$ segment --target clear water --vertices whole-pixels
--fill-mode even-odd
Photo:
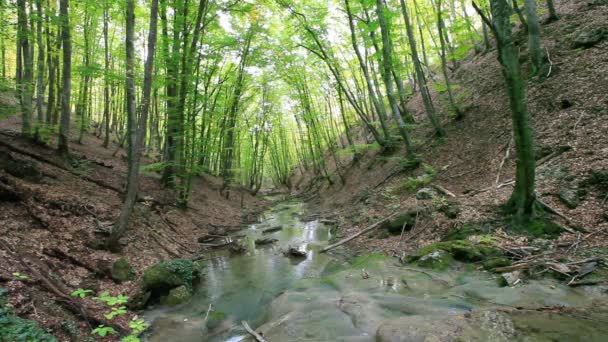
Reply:
[[[401,266],[392,258],[377,254],[365,255],[355,258],[317,253],[331,238],[330,229],[317,221],[303,222],[304,204],[285,201],[265,214],[260,224],[252,225],[237,234],[244,235],[247,253],[231,257],[226,251],[211,255],[205,266],[203,280],[189,303],[173,308],[161,307],[147,311],[144,318],[153,324],[145,340],[152,341],[252,341],[240,322],[245,321],[273,342],[294,341],[416,341],[421,340],[450,341],[458,337],[465,341],[608,341],[608,297],[605,289],[574,289],[552,279],[529,281],[512,288],[499,287],[493,274],[477,271],[473,265],[459,265],[443,272]],[[576,314],[556,314],[531,310],[512,310],[517,307],[538,308],[555,306],[583,308]],[[307,257],[300,259],[288,258],[281,252],[291,246],[307,250]],[[256,247],[254,241],[262,236],[278,239],[274,245]],[[380,327],[389,324],[397,332],[379,338]],[[262,230],[282,225],[283,230],[263,235]],[[211,306],[209,318],[204,320]],[[414,327],[398,331],[405,326]]]
[[[207,336],[205,340],[214,341],[227,341],[240,340],[244,333],[240,322],[246,320],[253,328],[264,322],[267,305],[278,295],[300,279],[318,277],[329,260],[328,255],[318,253],[319,249],[326,245],[331,236],[330,229],[319,221],[303,222],[300,217],[304,214],[304,204],[295,202],[286,202],[278,205],[263,216],[260,223],[252,225],[234,235],[246,235],[242,240],[248,251],[244,254],[232,256],[226,251],[211,254],[203,271],[203,280],[196,290],[192,301],[185,305],[174,308],[162,308],[154,309],[146,313],[146,319],[155,321],[149,341],[201,341],[204,332],[203,321],[211,304],[213,312],[222,312],[226,318],[218,334],[212,337]],[[290,247],[297,247],[307,251],[307,258],[292,258],[284,256],[282,252]],[[262,237],[278,239],[275,244],[255,247],[255,240]],[[283,230],[263,235],[262,230],[282,225]]]

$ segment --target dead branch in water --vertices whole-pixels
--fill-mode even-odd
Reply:
[[[243,321],[241,322],[244,328],[259,342],[268,342],[264,337],[252,329],[246,321]]]
[[[320,253],[324,253],[341,245],[355,239],[356,238],[377,228],[382,224],[395,216],[399,214],[399,212],[396,212],[377,222],[365,229],[351,236],[341,240],[338,242],[334,244],[328,246],[324,248],[320,251]]]

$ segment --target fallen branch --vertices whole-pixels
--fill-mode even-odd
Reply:
[[[504,166],[509,157],[512,143],[513,143],[513,137],[511,137],[507,146],[504,158],[503,158],[498,170],[495,182],[496,187],[498,188],[498,187],[500,180],[501,173]]]
[[[259,342],[268,342],[264,337],[252,329],[246,321],[243,321],[241,322],[244,328]]]
[[[377,228],[382,224],[395,216],[399,214],[399,212],[395,212],[389,216],[377,222],[365,229],[351,236],[341,240],[338,242],[334,244],[328,246],[324,248],[320,251],[320,253],[324,253],[341,245],[355,239],[360,236],[373,230]]]
[[[441,193],[441,194],[454,198],[458,197],[456,195],[445,188],[439,185],[433,184],[431,184],[430,187],[435,189]]]

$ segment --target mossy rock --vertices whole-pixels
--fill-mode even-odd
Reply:
[[[485,260],[489,258],[496,258],[504,255],[500,250],[499,250],[486,243],[482,243],[474,244],[467,240],[455,240],[451,241],[445,241],[432,244],[425,247],[420,250],[415,254],[406,259],[411,262],[417,262],[423,257],[437,251],[444,251],[448,253],[456,260],[463,262],[477,262]]]
[[[167,296],[172,289],[183,286],[190,292],[200,279],[200,273],[191,260],[187,259],[173,259],[164,261],[152,266],[145,270],[142,280],[141,287],[141,292],[150,292],[152,300]]]
[[[111,278],[119,283],[135,279],[135,273],[133,269],[127,260],[123,256],[113,263],[111,271]]]
[[[497,258],[492,258],[485,261],[483,264],[484,269],[491,271],[492,271],[497,268],[502,267],[510,266],[512,264],[511,260],[505,257],[495,257]]]
[[[461,209],[457,203],[453,202],[449,202],[449,203],[440,207],[439,210],[441,212],[448,218],[451,219],[455,219],[460,215],[461,211]]]
[[[564,228],[558,224],[550,220],[542,218],[538,218],[533,220],[524,227],[523,228],[523,232],[535,236],[533,237],[555,238],[559,236],[563,231],[564,233]]]
[[[384,223],[382,227],[392,234],[401,234],[402,230],[408,231],[412,229],[414,225],[416,220],[417,212],[415,211],[408,211],[397,216],[391,220]]]
[[[206,325],[207,329],[212,330],[218,327],[221,323],[226,317],[226,313],[219,311],[215,311],[209,315]]]
[[[471,225],[466,224],[461,227],[457,229],[451,231],[446,235],[443,237],[442,241],[443,241],[466,240],[469,236],[476,235],[480,234],[481,231]]]
[[[178,305],[186,302],[190,300],[192,296],[192,291],[184,285],[171,289],[166,297],[162,297],[161,304],[171,306]]]
[[[453,262],[453,258],[451,254],[443,250],[435,250],[419,258],[416,264],[417,266],[439,270],[443,270],[449,267]]]

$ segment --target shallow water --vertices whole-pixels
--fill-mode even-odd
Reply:
[[[190,303],[176,308],[160,308],[147,312],[146,319],[155,321],[149,341],[200,341],[203,331],[202,322],[211,303],[213,312],[222,312],[226,317],[224,325],[234,325],[235,329],[221,333],[207,340],[214,341],[239,340],[231,337],[243,336],[240,323],[244,319],[254,328],[263,322],[266,308],[275,297],[299,279],[318,277],[329,260],[329,256],[316,252],[326,244],[331,236],[329,228],[317,220],[309,222],[302,222],[301,217],[304,213],[304,205],[297,202],[286,202],[278,205],[263,216],[260,223],[252,225],[234,235],[245,235],[242,241],[249,248],[246,254],[231,256],[226,252],[216,252],[207,263],[203,271],[203,280]],[[291,246],[307,251],[307,258],[288,258],[281,253]],[[255,239],[262,237],[279,239],[275,244],[255,247]],[[281,231],[263,235],[262,230],[278,226],[284,227]]]
[[[250,338],[240,323],[244,320],[272,341],[425,341],[450,341],[458,337],[466,341],[608,341],[608,298],[604,292],[570,288],[552,280],[533,281],[513,288],[503,288],[498,286],[494,275],[477,271],[472,265],[459,265],[454,269],[438,272],[399,265],[395,259],[376,254],[350,258],[317,253],[331,238],[330,228],[316,221],[303,222],[304,205],[296,202],[280,203],[264,216],[261,223],[252,225],[238,234],[244,234],[248,253],[236,256],[219,253],[208,261],[203,272],[203,280],[190,303],[174,308],[159,308],[148,311],[144,318],[153,322],[147,341],[238,341]],[[514,310],[515,307],[536,308],[550,306],[585,307],[582,313],[565,315],[542,312]],[[295,259],[285,257],[281,252],[291,246],[299,246],[307,251],[307,258]],[[254,240],[263,236],[279,239],[274,245],[255,247]],[[261,230],[282,225],[284,230],[263,235]],[[205,319],[210,305],[212,309],[207,323]]]

